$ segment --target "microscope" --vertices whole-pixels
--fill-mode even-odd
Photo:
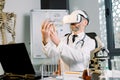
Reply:
[[[92,73],[96,73],[100,74],[104,73],[104,70],[108,70],[109,69],[108,64],[109,55],[109,51],[104,47],[99,47],[97,48],[91,52],[90,59],[89,68]]]

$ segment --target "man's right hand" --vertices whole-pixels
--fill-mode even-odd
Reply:
[[[53,23],[48,20],[46,20],[42,23],[41,28],[42,40],[43,44],[46,45],[50,37],[50,32],[51,26]]]

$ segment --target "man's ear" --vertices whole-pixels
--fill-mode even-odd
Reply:
[[[85,18],[84,21],[85,25],[88,25],[88,22]]]

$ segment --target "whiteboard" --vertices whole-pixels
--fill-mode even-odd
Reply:
[[[30,35],[31,39],[31,54],[32,58],[46,58],[46,55],[43,53],[42,48],[42,41],[41,36],[41,32],[40,28],[41,30],[41,25],[44,20],[49,18],[49,19],[53,21],[56,26],[56,29],[59,37],[61,37],[65,35],[65,34],[70,32],[70,29],[68,24],[63,24],[62,21],[63,16],[68,14],[68,10],[33,10],[29,13],[31,13],[30,18],[30,26],[31,26],[30,30],[31,36]]]

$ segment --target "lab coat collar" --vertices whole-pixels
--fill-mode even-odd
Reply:
[[[85,34],[85,32],[82,32],[76,35],[78,35],[77,39],[78,37],[80,40],[84,38]],[[74,35],[74,33],[71,34]]]

